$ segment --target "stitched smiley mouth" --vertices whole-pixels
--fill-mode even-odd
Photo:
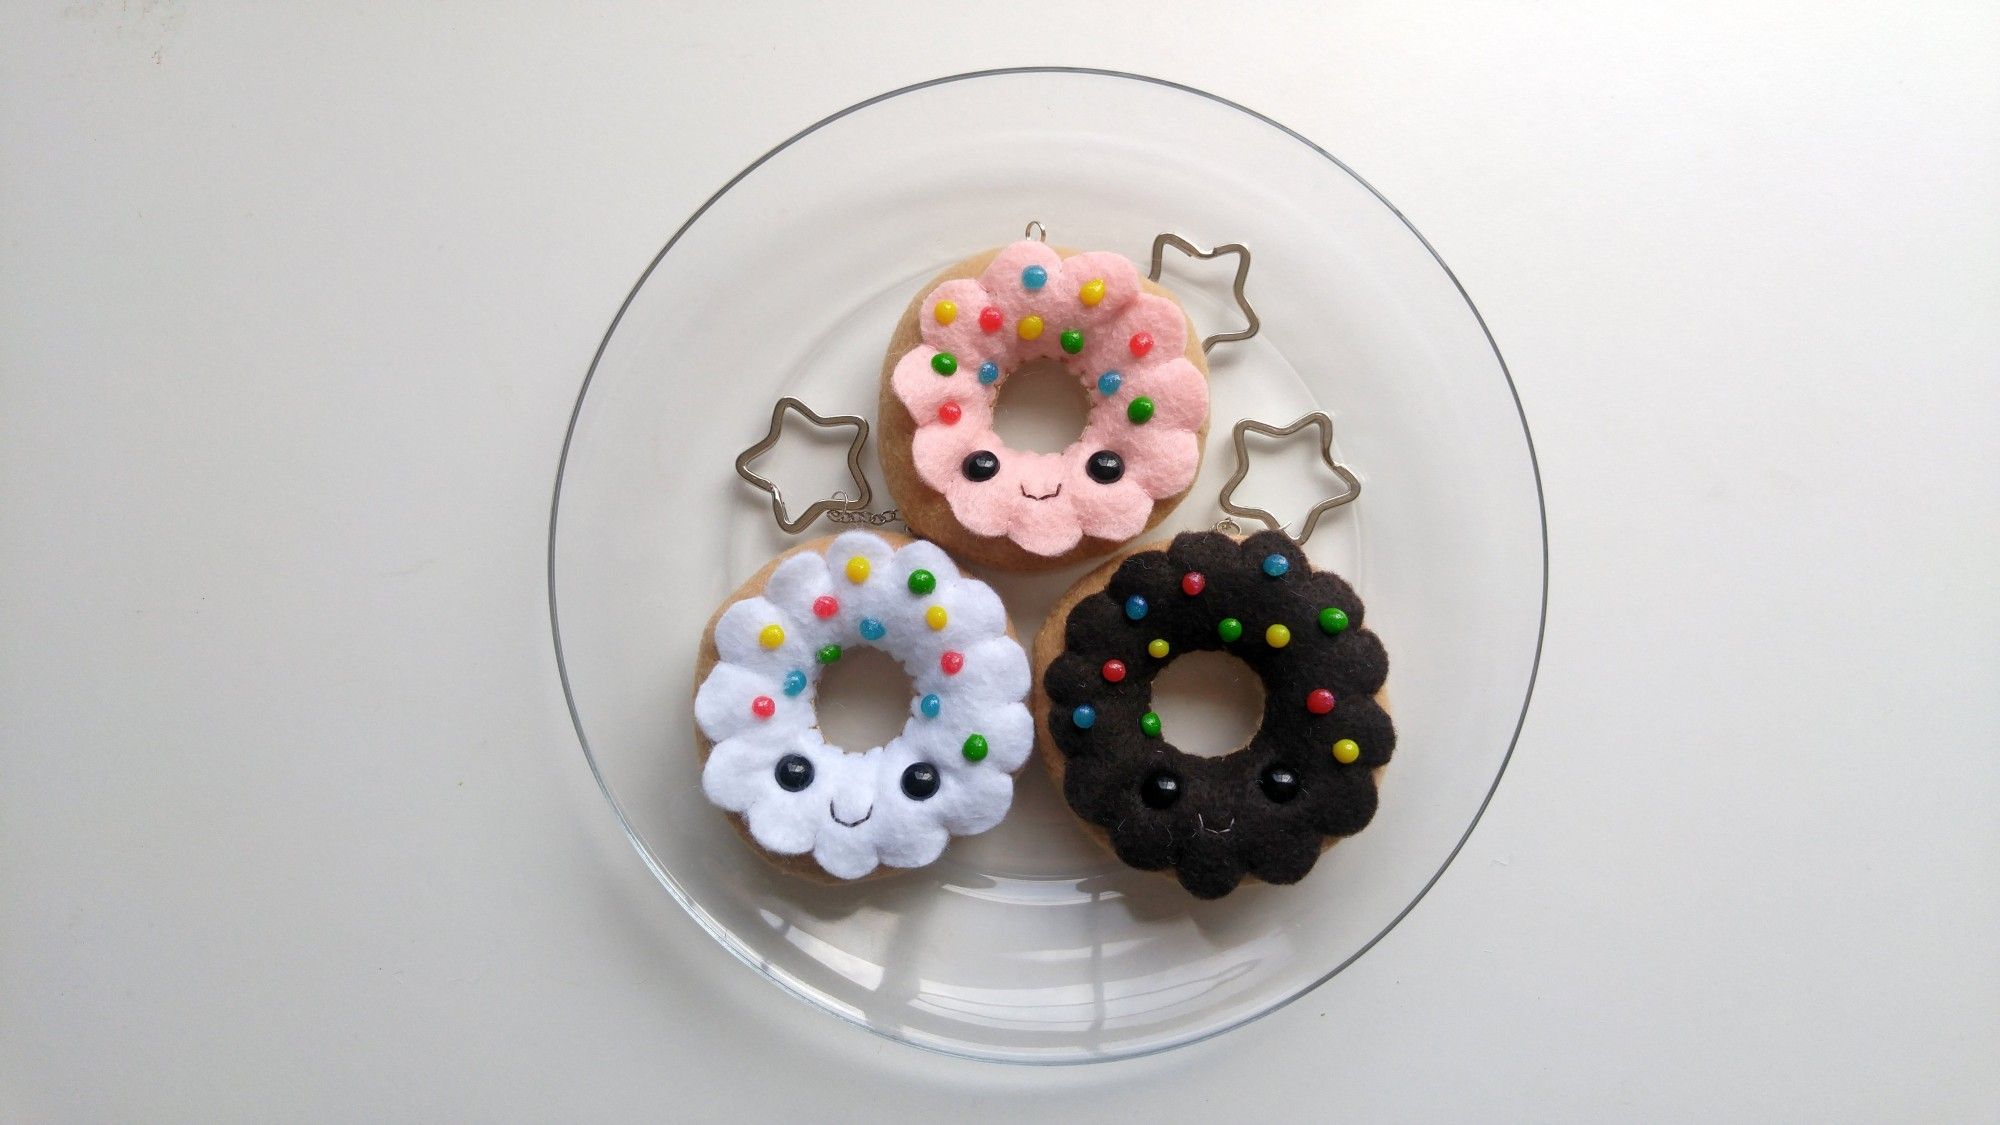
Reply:
[[[1231,817],[1227,825],[1219,829],[1210,827],[1206,823],[1204,815],[1197,812],[1197,826],[1199,830],[1216,835],[1224,835],[1232,832],[1235,822],[1235,818]]]
[[[831,800],[829,806],[829,816],[837,823],[850,828],[857,827],[872,817],[873,805],[862,817],[854,821],[846,821],[839,817]]]
[[[1019,486],[1020,494],[1028,499],[1038,501],[1050,499],[1060,495],[1063,486],[1059,483],[1053,492],[1040,495],[1028,493],[1024,485]]]

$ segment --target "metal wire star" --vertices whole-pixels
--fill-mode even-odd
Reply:
[[[1246,320],[1246,326],[1241,330],[1208,336],[1201,343],[1205,354],[1218,343],[1246,340],[1256,335],[1260,327],[1260,319],[1244,293],[1251,260],[1250,251],[1241,243],[1221,245],[1206,251],[1200,250],[1184,238],[1171,233],[1162,233],[1155,238],[1152,248],[1149,280],[1158,281],[1162,271],[1165,246],[1171,245],[1193,258],[1206,260],[1232,253],[1238,255],[1239,259],[1233,282],[1233,295]]]
[[[1247,445],[1247,432],[1252,431],[1275,438],[1289,437],[1311,424],[1319,429],[1320,454],[1323,461],[1347,486],[1347,490],[1338,496],[1321,501],[1310,510],[1299,533],[1290,537],[1297,543],[1304,543],[1311,535],[1322,516],[1355,500],[1361,492],[1361,482],[1353,472],[1335,459],[1332,449],[1334,434],[1332,418],[1324,412],[1311,412],[1281,429],[1250,419],[1242,419],[1233,427],[1233,440],[1237,461],[1236,468],[1221,492],[1219,504],[1229,514],[1259,519],[1271,529],[1283,531],[1285,526],[1267,510],[1240,506],[1232,502],[1233,492],[1248,474],[1250,460]]]
[[[774,517],[781,528],[788,533],[797,533],[826,512],[864,509],[872,499],[872,491],[862,467],[861,458],[869,432],[868,421],[857,415],[822,417],[793,397],[782,397],[774,404],[768,432],[760,441],[740,453],[735,461],[736,472],[748,483],[770,495]],[[799,414],[813,425],[825,429],[852,426],[856,431],[846,456],[849,472],[857,486],[858,496],[848,500],[843,493],[813,503],[796,519],[788,517],[782,493],[774,483],[750,470],[751,463],[777,445],[783,434],[785,413],[789,410]]]

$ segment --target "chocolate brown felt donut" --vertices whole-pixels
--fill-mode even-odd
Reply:
[[[1363,602],[1339,576],[1314,569],[1287,535],[1269,530],[1241,538],[1217,532],[1192,532],[1132,550],[1081,579],[1052,611],[1034,644],[1037,748],[1073,810],[1123,862],[1143,870],[1170,871],[1197,898],[1220,898],[1247,878],[1278,884],[1296,883],[1330,845],[1367,827],[1377,808],[1377,774],[1394,753],[1395,729],[1381,697],[1389,662],[1379,638],[1365,626]],[[1173,744],[1171,731],[1147,732],[1153,678],[1173,660],[1188,651],[1223,651],[1244,660],[1265,685],[1264,720],[1247,744],[1220,758],[1192,755]],[[1335,746],[1352,742],[1353,761],[1340,761]]]

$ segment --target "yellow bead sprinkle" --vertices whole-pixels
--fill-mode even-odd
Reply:
[[[940,605],[932,605],[925,612],[924,618],[929,627],[935,631],[944,629],[947,623],[947,613],[944,607]]]
[[[1017,325],[1017,332],[1020,338],[1027,340],[1035,340],[1043,333],[1043,321],[1038,315],[1029,315],[1021,319]]]
[[[1344,764],[1351,764],[1357,760],[1361,752],[1357,742],[1350,739],[1342,739],[1335,742],[1332,747],[1332,753],[1337,762]]]
[[[852,583],[861,584],[868,579],[870,572],[870,563],[865,557],[856,555],[850,558],[845,565],[845,574]]]
[[[785,631],[780,625],[774,623],[764,626],[759,632],[759,642],[764,649],[776,649],[784,643],[785,637]]]
[[[1165,639],[1155,638],[1148,643],[1147,650],[1149,655],[1155,659],[1164,659],[1170,652],[1169,644]]]
[[[1266,629],[1265,638],[1268,645],[1273,648],[1282,648],[1288,645],[1291,639],[1291,632],[1288,627],[1282,624],[1273,624]]]
[[[1088,281],[1081,287],[1079,295],[1082,303],[1088,307],[1095,307],[1100,304],[1104,296],[1105,284],[1102,278],[1095,278]]]
[[[934,316],[939,325],[950,325],[955,320],[958,310],[954,301],[938,301],[934,308]]]

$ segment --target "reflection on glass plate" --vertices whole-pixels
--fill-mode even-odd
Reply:
[[[1374,190],[1323,151],[1268,119],[1200,91],[1126,74],[1037,68],[959,76],[892,92],[831,116],[762,157],[699,210],[652,263],[613,323],[583,385],[558,473],[549,549],[551,611],[563,679],[584,751],[633,842],[669,892],[733,954],[798,996],[883,1035],[960,1055],[1025,1062],[1081,1062],[1140,1054],[1212,1036],[1279,1007],[1334,975],[1397,922],[1449,862],[1498,781],[1524,711],[1538,656],[1545,587],[1543,516],[1531,445],[1506,371],[1471,303],[1429,247]],[[736,585],[797,539],[776,529],[767,499],[736,478],[731,460],[765,432],[773,402],[793,394],[821,413],[875,415],[876,381],[891,328],[916,289],[943,265],[1018,236],[1030,219],[1046,224],[1053,244],[1120,251],[1143,264],[1155,234],[1171,230],[1202,246],[1241,241],[1256,253],[1247,288],[1264,330],[1211,353],[1214,427],[1202,476],[1161,533],[1214,524],[1219,489],[1234,467],[1226,427],[1244,416],[1282,425],[1315,408],[1334,415],[1339,457],[1366,481],[1362,499],[1324,519],[1307,551],[1355,584],[1390,652],[1399,744],[1373,825],[1329,852],[1298,886],[1248,885],[1218,902],[1196,902],[1166,876],[1128,870],[1084,834],[1035,762],[1020,775],[1014,812],[989,834],[955,841],[935,866],[856,886],[824,887],[784,875],[754,856],[700,793],[691,714],[692,671],[703,621]],[[1236,499],[1296,521],[1318,497],[1312,452],[1252,439],[1259,458]],[[803,504],[842,486],[844,433],[819,442],[795,433],[758,467]],[[1166,275],[1205,335],[1241,325],[1229,288],[1234,264],[1169,256]],[[980,571],[1006,598],[1018,634],[1028,638],[1081,568],[1036,577]]]

